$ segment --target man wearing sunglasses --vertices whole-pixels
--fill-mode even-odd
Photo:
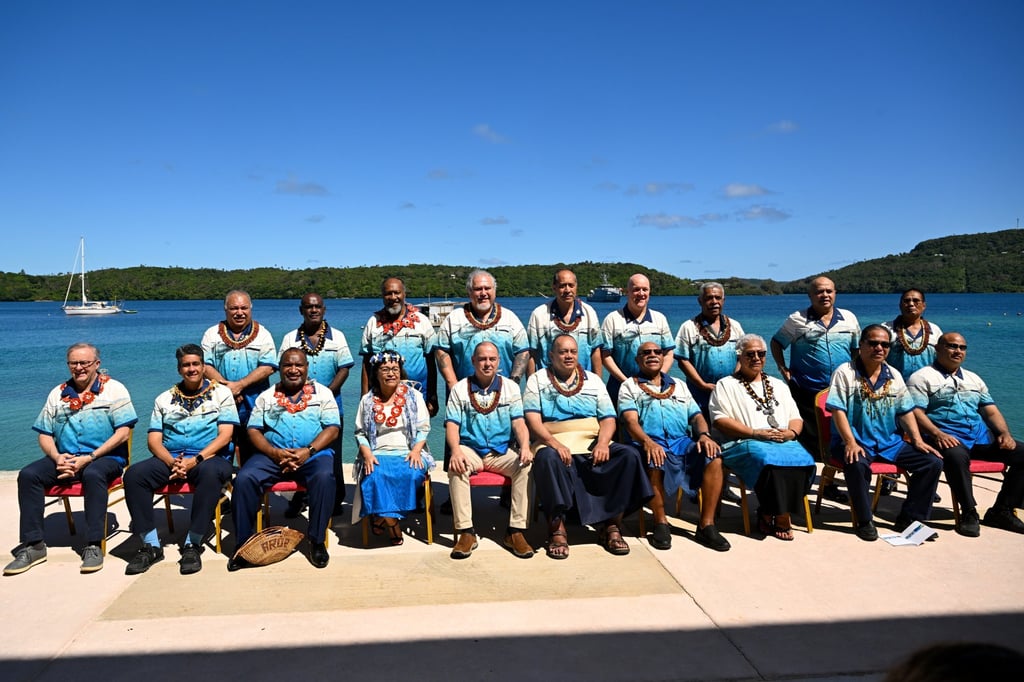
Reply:
[[[922,433],[941,452],[946,479],[961,509],[955,532],[968,537],[980,536],[980,524],[1024,534],[1024,524],[1013,511],[1024,504],[1024,444],[1015,441],[1003,416],[994,402],[984,381],[977,374],[961,368],[968,348],[963,335],[950,331],[939,338],[934,363],[915,372],[907,384],[915,405],[915,417]],[[972,488],[969,467],[971,459],[1003,462],[1010,465],[995,502],[980,523]]]
[[[896,531],[901,532],[915,521],[926,521],[930,516],[934,495],[942,470],[941,454],[923,440],[914,417],[914,403],[900,374],[886,362],[891,344],[889,331],[880,324],[872,324],[861,333],[857,356],[850,362],[842,364],[833,374],[826,405],[832,413],[831,456],[844,463],[843,470],[857,522],[856,533],[861,540],[872,541],[879,537],[874,526],[869,486],[871,476],[870,461],[877,460],[891,462],[910,473],[910,483],[906,499],[894,525]]]

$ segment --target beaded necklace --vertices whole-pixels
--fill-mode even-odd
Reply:
[[[489,314],[490,321],[484,321],[478,320],[475,316],[471,305],[467,303],[464,307],[465,316],[471,325],[478,329],[483,330],[488,329],[497,324],[501,317],[502,311],[500,304],[494,303]]]
[[[729,341],[731,334],[731,327],[729,319],[725,314],[720,314],[720,331],[716,337],[710,330],[710,325],[703,323],[702,315],[698,314],[693,320],[701,337],[711,346],[719,347],[725,344]]]
[[[377,320],[377,324],[382,330],[384,334],[396,337],[403,328],[412,329],[419,320],[418,311],[417,306],[407,305],[405,309],[406,314],[391,321],[385,321],[383,318],[384,311],[380,311],[376,314]]]
[[[582,320],[582,315],[575,317],[572,322],[566,323],[558,312],[557,303],[553,302],[552,305],[553,321],[556,327],[563,332],[571,332],[576,330]],[[575,304],[570,310],[570,315],[575,311]]]
[[[110,379],[109,375],[99,373],[89,390],[79,393],[74,397],[67,395],[62,395],[61,400],[69,405],[71,411],[78,411],[85,405],[92,403],[98,394],[102,393],[103,388],[106,382]],[[68,388],[68,383],[65,383],[60,386],[62,393]]]
[[[259,323],[255,321],[251,322],[250,334],[241,336],[237,339],[232,338],[232,334],[223,320],[218,325],[218,332],[221,339],[227,346],[235,350],[244,348],[254,341],[260,329]]]
[[[308,337],[301,326],[297,334],[300,347],[307,355],[317,355],[323,350],[326,340],[327,323],[323,319],[316,334],[318,334],[318,341],[315,348],[311,347],[309,343]]]
[[[891,377],[887,379],[880,389],[876,391],[872,388],[871,383],[868,377],[861,375],[858,377],[861,385],[861,397],[866,400],[873,401],[877,401],[889,397],[889,389],[893,381]]]
[[[191,413],[200,405],[204,402],[217,384],[214,381],[204,380],[201,384],[198,392],[194,394],[186,394],[182,389],[183,381],[171,387],[171,404],[181,405],[187,412]]]
[[[897,339],[902,347],[906,355],[915,356],[922,354],[928,348],[928,344],[930,332],[930,326],[923,316],[920,320],[922,328],[919,347],[913,346],[913,339],[905,326],[901,317],[894,320],[894,328],[896,332]]]
[[[579,365],[576,365],[573,371],[573,377],[575,377],[575,385],[571,388],[563,388],[563,385],[568,386],[572,383],[572,379],[564,383],[560,382],[556,375],[551,368],[547,368],[546,371],[550,382],[557,392],[566,397],[571,397],[581,392],[584,384],[584,378],[582,370]]]
[[[661,391],[656,391],[650,387],[650,382],[641,382],[637,379],[637,384],[643,392],[652,397],[659,400],[668,398],[673,394],[676,386],[675,381]]]
[[[283,407],[288,413],[293,414],[303,411],[308,405],[311,397],[314,393],[314,388],[311,382],[305,384],[298,394],[299,398],[297,402],[293,401],[292,397],[288,396],[281,391],[278,384],[278,390],[275,391],[274,396],[279,406]]]
[[[472,387],[472,377],[466,377],[467,389],[470,402],[475,411],[482,415],[487,415],[494,411],[498,407],[500,394],[502,387],[502,380],[500,376],[496,376],[497,387],[492,391],[493,397],[487,406],[481,406]]]
[[[765,413],[769,426],[773,428],[779,428],[779,423],[774,414],[774,407],[780,405],[779,401],[775,398],[772,386],[766,374],[763,371],[760,376],[764,392],[764,398],[758,397],[750,382],[738,374],[737,377],[746,390],[747,394],[754,400],[757,405],[757,411]]]
[[[404,384],[400,384],[391,399],[392,406],[389,412],[389,415],[385,415],[385,404],[378,395],[374,394],[373,399],[373,418],[376,423],[381,424],[383,423],[390,427],[395,427],[406,403],[406,396],[408,392],[408,387]]]

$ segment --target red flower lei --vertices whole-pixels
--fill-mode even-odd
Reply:
[[[477,329],[483,330],[488,329],[497,324],[501,317],[502,311],[501,305],[495,302],[492,307],[490,317],[490,321],[480,321],[475,316],[471,304],[467,303],[464,307],[464,311],[468,322]]]
[[[226,325],[223,321],[218,324],[218,332],[220,337],[224,344],[233,349],[242,349],[254,341],[260,329],[259,323],[255,321],[251,321],[251,330],[249,334],[236,340],[231,337],[231,333]]]
[[[403,328],[412,329],[419,320],[418,311],[417,306],[407,305],[405,309],[406,314],[392,321],[385,321],[381,319],[383,310],[377,314],[377,324],[382,330],[385,335],[397,336]]]
[[[288,413],[293,414],[303,411],[308,405],[311,397],[314,393],[314,388],[312,383],[306,383],[301,390],[301,396],[298,402],[293,402],[290,397],[286,395],[279,389],[275,391],[274,396],[279,406],[283,407]]]
[[[92,403],[98,394],[102,393],[103,388],[106,382],[110,379],[109,375],[103,374],[98,374],[93,385],[99,385],[94,394],[91,389],[78,394],[77,397],[66,396],[62,396],[61,400],[69,405],[71,411],[78,411],[85,405]],[[60,386],[62,392],[69,386],[66,382]]]
[[[406,396],[408,392],[408,387],[404,384],[400,384],[392,398],[392,406],[390,410],[390,415],[385,415],[385,408],[384,403],[377,394],[373,395],[373,417],[375,422],[379,424],[383,423],[390,427],[395,427],[406,403]]]

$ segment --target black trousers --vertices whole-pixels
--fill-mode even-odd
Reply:
[[[971,459],[1000,462],[1007,464],[1009,468],[1004,475],[1004,480],[996,499],[995,508],[1010,509],[1021,507],[1024,502],[1024,444],[1018,441],[1014,449],[1002,449],[996,444],[976,444],[969,450],[962,445],[940,451],[943,456],[943,467],[948,483],[962,510],[977,507],[973,494],[969,464]]]
[[[56,464],[50,457],[44,457],[26,466],[18,473],[18,496],[20,511],[20,541],[26,545],[43,541],[44,490],[58,483]],[[104,523],[109,495],[108,487],[123,471],[122,465],[114,457],[104,456],[96,459],[82,470],[80,476],[83,487],[86,525],[85,534],[87,543],[98,543],[103,539]]]
[[[131,531],[144,536],[155,528],[153,500],[154,491],[168,484],[170,480],[171,468],[155,456],[129,467],[124,477],[126,503],[131,517]],[[217,502],[226,483],[230,480],[233,470],[231,462],[224,457],[214,456],[201,462],[187,473],[187,479],[194,492],[192,503],[189,531],[195,534],[205,534],[213,517]]]

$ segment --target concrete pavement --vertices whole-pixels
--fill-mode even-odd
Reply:
[[[201,574],[179,576],[177,546],[186,526],[188,498],[175,499],[177,537],[170,539],[158,513],[166,559],[141,576],[124,576],[124,567],[136,548],[123,502],[110,508],[122,530],[111,537],[105,569],[93,575],[78,574],[80,537],[70,536],[59,504],[47,508],[48,561],[22,575],[0,578],[5,627],[0,649],[5,680],[62,680],[86,676],[154,682],[188,677],[256,680],[321,676],[377,679],[544,680],[879,680],[894,662],[920,647],[938,641],[987,641],[1020,648],[1024,635],[1024,536],[984,527],[980,539],[955,535],[945,483],[931,525],[939,531],[939,541],[903,548],[859,541],[852,533],[847,507],[826,502],[811,534],[797,528],[794,542],[743,536],[739,507],[725,504],[719,526],[734,548],[718,554],[692,541],[697,510],[688,502],[675,520],[672,550],[654,551],[645,540],[629,537],[631,555],[614,558],[595,545],[596,534],[579,526],[570,527],[571,558],[555,562],[540,552],[529,560],[517,559],[500,545],[507,512],[498,507],[495,489],[474,489],[477,528],[483,535],[480,547],[468,561],[450,561],[451,517],[437,515],[434,545],[424,543],[423,515],[407,518],[405,545],[393,548],[374,536],[364,550],[359,527],[335,518],[327,569],[315,570],[300,552],[273,566],[227,574],[226,559],[207,548]],[[14,473],[0,473],[0,545],[16,546],[18,514]],[[999,478],[977,477],[975,484],[982,512],[993,499]],[[901,492],[879,504],[880,531],[897,514]],[[544,523],[537,522],[528,537],[537,548],[544,540]],[[284,500],[276,497],[270,523],[283,523]],[[435,473],[434,494],[447,497],[444,475]],[[234,547],[229,516],[226,548]],[[635,536],[635,516],[626,525]],[[304,518],[289,524],[304,530]]]

